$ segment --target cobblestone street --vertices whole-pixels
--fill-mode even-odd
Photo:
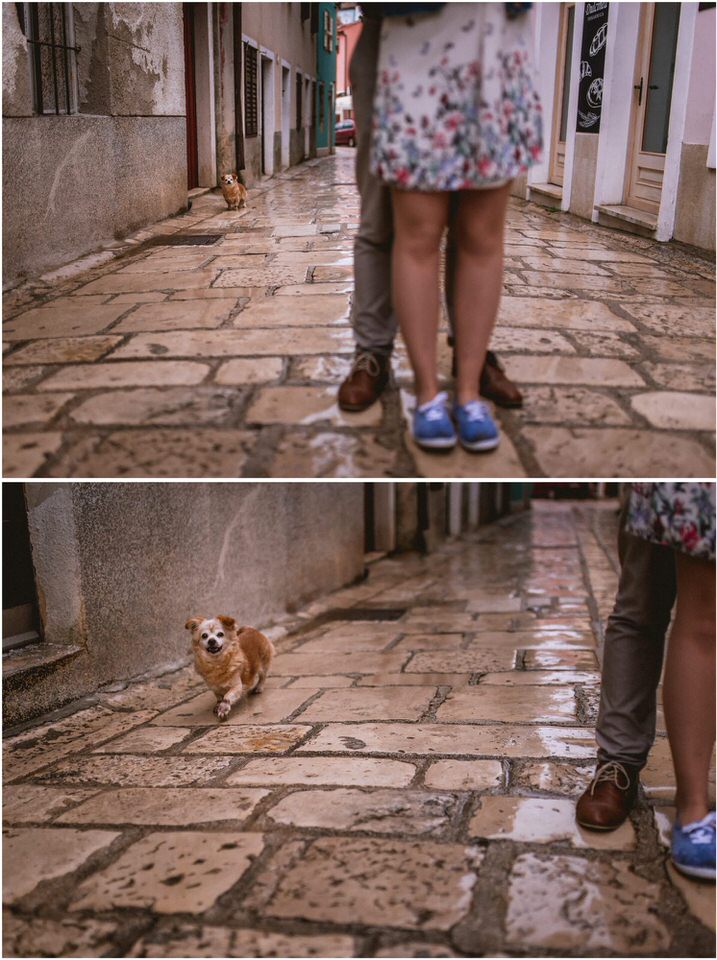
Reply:
[[[309,162],[251,190],[246,211],[227,212],[220,194],[197,196],[190,212],[141,231],[132,240],[8,293],[5,298],[5,471],[7,476],[70,477],[176,476],[407,476],[705,476],[714,474],[714,272],[712,264],[671,246],[615,232],[522,201],[512,200],[507,233],[505,291],[493,345],[527,396],[524,410],[499,413],[505,435],[498,452],[477,457],[459,450],[444,456],[419,452],[407,436],[405,412],[410,407],[410,373],[402,346],[394,363],[397,387],[364,414],[341,414],[334,400],[338,384],[349,368],[354,345],[347,319],[352,282],[352,237],[357,225],[358,199],[353,180],[353,151],[342,148],[335,157]],[[213,246],[166,246],[163,239],[196,233],[223,235]],[[442,335],[441,369],[449,377],[451,355]]]
[[[592,772],[600,639],[617,585],[615,502],[596,504],[534,502],[532,511],[490,525],[425,557],[409,554],[372,562],[367,580],[324,598],[271,630],[279,652],[265,693],[242,703],[220,727],[211,714],[212,696],[188,667],[156,679],[106,688],[63,714],[4,738],[5,956],[31,956],[713,956],[714,886],[681,879],[667,864],[666,839],[673,795],[673,775],[662,721],[632,819],[615,833],[588,833],[574,826],[574,803]]]

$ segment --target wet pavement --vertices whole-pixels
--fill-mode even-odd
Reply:
[[[201,477],[524,476],[710,476],[714,474],[714,264],[676,247],[616,232],[518,200],[511,201],[507,232],[505,290],[493,345],[527,397],[523,410],[498,412],[505,433],[499,450],[489,454],[425,454],[408,438],[406,415],[412,404],[410,369],[400,343],[394,360],[395,385],[376,406],[361,414],[343,414],[336,405],[337,386],[349,368],[354,345],[347,319],[352,285],[352,237],[357,227],[358,198],[353,179],[353,150],[340,147],[338,155],[300,165],[250,191],[247,210],[229,213],[217,193],[198,196],[189,214],[164,221],[107,250],[7,293],[4,306],[5,476],[70,477],[183,476]],[[160,241],[195,233],[221,235],[211,246],[168,246]],[[442,376],[449,381],[451,355],[442,333],[440,357]]]
[[[541,503],[529,514],[511,517],[424,558],[412,553],[373,562],[366,581],[316,602],[274,633],[279,652],[265,693],[242,703],[222,726],[210,714],[212,699],[189,669],[101,691],[70,715],[39,722],[4,742],[5,891],[4,956],[713,956],[714,886],[680,878],[667,864],[666,843],[675,785],[662,720],[631,821],[613,833],[590,833],[575,827],[574,803],[592,772],[600,638],[616,587],[615,506]]]

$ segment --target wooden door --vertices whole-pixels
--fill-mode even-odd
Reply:
[[[672,89],[680,12],[680,3],[661,3],[642,4],[635,77],[631,129],[632,135],[627,168],[626,205],[654,214],[659,211],[669,126]]]
[[[194,67],[194,7],[192,3],[183,3],[184,44],[185,76],[186,110],[187,146],[187,177],[188,189],[193,189],[199,185],[198,174],[198,159],[195,76]]]
[[[563,186],[570,86],[571,64],[575,16],[575,3],[562,3],[561,5],[553,116],[550,159],[549,182],[561,186]]]

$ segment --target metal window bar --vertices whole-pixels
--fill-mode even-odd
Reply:
[[[68,4],[42,3],[28,4],[30,16],[30,36],[26,37],[33,53],[33,72],[35,83],[35,107],[38,113],[69,114],[73,112],[73,101],[70,84],[70,76],[74,66],[69,58],[71,53],[77,55],[80,51],[80,46],[68,42]],[[45,109],[45,92],[43,82],[42,53],[44,47],[49,52],[51,59],[52,75],[52,90],[48,91],[54,104],[54,111]],[[60,109],[60,84],[58,78],[58,56],[62,57],[65,100],[63,110]],[[40,16],[41,12],[44,20],[49,21],[50,40],[42,39]],[[57,42],[55,30],[56,13],[59,13],[62,35],[62,42]]]

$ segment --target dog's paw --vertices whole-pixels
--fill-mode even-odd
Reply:
[[[225,701],[221,701],[215,706],[214,712],[217,717],[220,721],[226,720],[229,715],[231,708],[230,704]]]

